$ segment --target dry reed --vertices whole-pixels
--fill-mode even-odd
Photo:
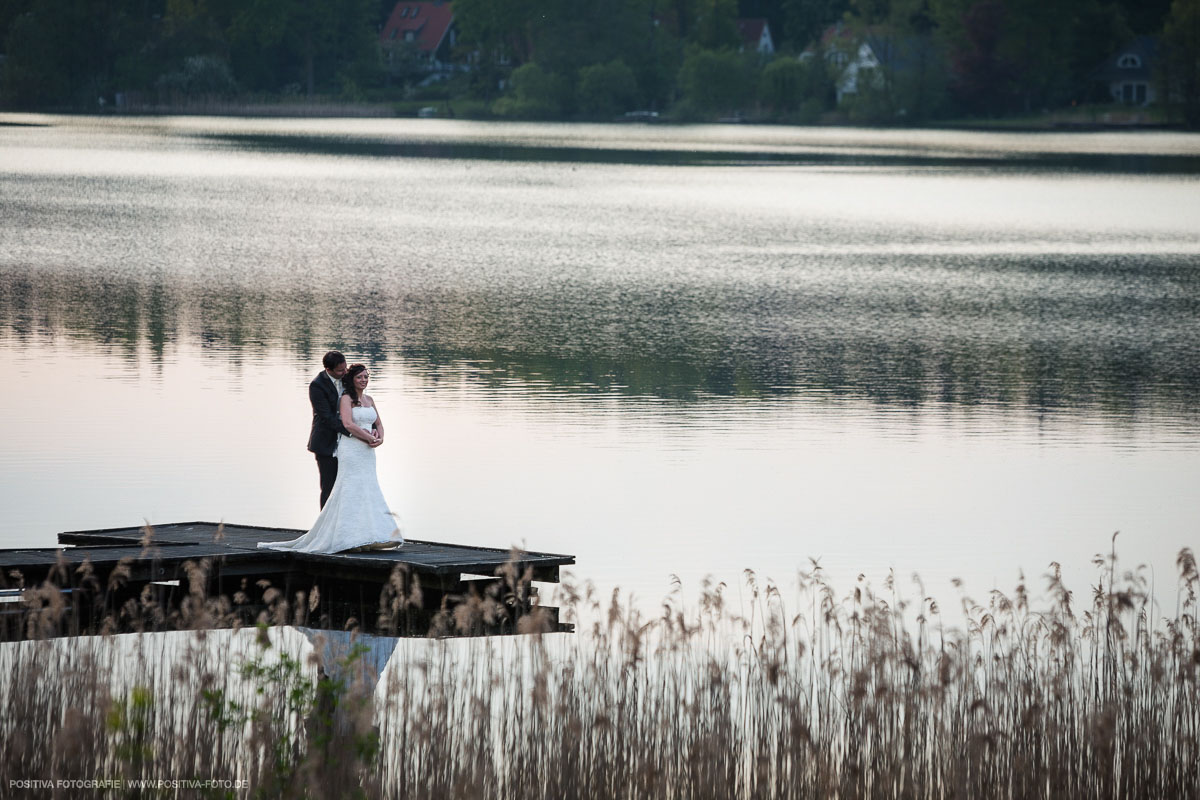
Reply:
[[[705,583],[696,604],[685,609],[678,585],[650,619],[616,593],[603,602],[590,587],[560,586],[558,600],[581,625],[577,635],[541,634],[536,613],[522,622],[527,637],[401,639],[378,684],[355,652],[335,663],[319,663],[321,648],[294,647],[280,629],[229,631],[231,599],[190,598],[195,632],[27,641],[0,646],[0,795],[77,798],[80,790],[28,786],[32,779],[216,778],[248,781],[248,788],[191,788],[166,794],[197,797],[444,798],[1194,798],[1200,796],[1200,638],[1196,629],[1200,577],[1191,550],[1179,553],[1179,603],[1172,616],[1156,614],[1151,588],[1140,573],[1118,574],[1115,557],[1103,557],[1089,604],[1078,605],[1053,566],[1044,608],[1035,608],[1023,582],[1011,596],[993,591],[984,603],[960,596],[961,622],[947,623],[939,603],[925,594],[906,602],[891,577],[878,594],[862,580],[841,600],[818,566],[801,572],[795,600],[746,572],[744,602],[731,608],[724,584]],[[496,598],[475,597],[438,621],[442,632],[466,630],[495,611]],[[28,590],[29,625],[56,611],[44,588]],[[269,592],[264,621],[288,621],[285,599]],[[90,796],[133,797],[128,782],[121,789],[90,789]],[[395,613],[391,596],[380,614]]]

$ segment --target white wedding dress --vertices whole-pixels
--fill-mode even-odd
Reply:
[[[395,517],[388,508],[377,479],[375,450],[359,438],[341,436],[337,448],[338,470],[334,487],[313,526],[307,533],[297,539],[281,542],[259,542],[258,548],[314,553],[334,553],[368,545],[383,544],[403,544],[404,540]],[[352,410],[352,419],[359,427],[370,430],[378,415],[373,407],[356,406]]]

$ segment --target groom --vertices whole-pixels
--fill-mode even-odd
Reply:
[[[313,412],[312,426],[307,449],[315,454],[320,476],[320,507],[323,508],[335,484],[338,468],[336,452],[339,435],[350,435],[341,420],[338,406],[343,390],[341,379],[347,372],[347,364],[344,355],[337,351],[329,351],[323,358],[324,370],[313,379],[309,386],[309,397]]]

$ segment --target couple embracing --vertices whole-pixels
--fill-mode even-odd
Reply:
[[[387,549],[401,545],[404,540],[383,496],[376,474],[375,449],[384,442],[384,427],[373,398],[366,394],[370,374],[363,364],[348,365],[341,352],[331,351],[323,357],[324,370],[309,384],[309,398],[314,413],[308,448],[316,457],[320,478],[320,513],[312,528],[297,540],[273,543],[259,543],[260,548],[316,553],[331,553],[349,550]]]

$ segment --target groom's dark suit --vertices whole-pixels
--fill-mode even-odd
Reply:
[[[339,435],[351,435],[341,421],[338,409],[338,391],[326,372],[321,371],[309,385],[309,397],[313,412],[313,419],[308,448],[316,456],[320,477],[320,506],[323,508],[335,483],[337,474],[337,460],[334,455],[337,445]]]

